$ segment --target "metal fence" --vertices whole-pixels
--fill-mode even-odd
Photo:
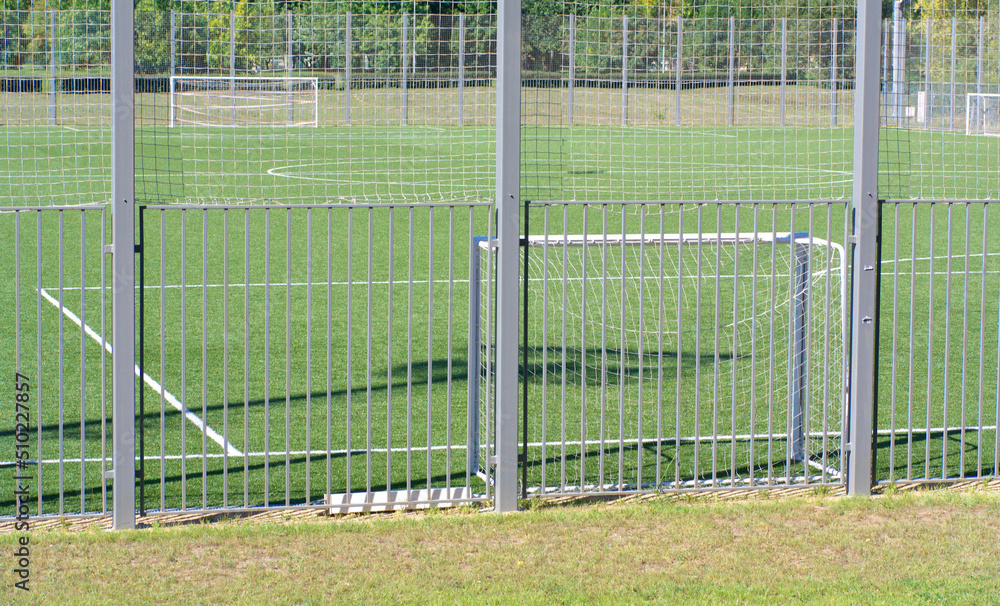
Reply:
[[[876,9],[834,8],[819,15],[601,14],[521,15],[512,2],[496,14],[136,13],[134,29],[127,11],[5,12],[1,118],[7,151],[0,184],[3,282],[3,374],[31,380],[30,432],[4,425],[3,471],[33,469],[33,515],[115,514],[117,527],[134,525],[134,513],[310,507],[340,512],[482,502],[510,511],[521,496],[842,485],[862,495],[875,483],[992,477],[998,473],[1000,398],[1000,250],[994,202],[1000,194],[1000,138],[968,126],[1000,91],[994,16],[883,19]],[[12,515],[21,500],[5,494],[0,515]]]

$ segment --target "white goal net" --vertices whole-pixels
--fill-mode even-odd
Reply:
[[[522,379],[532,387],[526,400],[528,450],[541,467],[559,460],[558,482],[609,487],[625,466],[645,484],[655,480],[693,482],[710,477],[741,485],[760,475],[835,478],[841,442],[846,331],[846,278],[844,249],[838,244],[802,233],[557,235],[528,237],[526,342]],[[473,275],[480,276],[471,303],[480,311],[471,329],[475,407],[470,412],[471,461],[482,470],[493,452],[493,380],[494,357],[492,262],[485,240],[477,241]],[[553,484],[542,472],[535,480],[551,493]]]
[[[170,125],[223,126],[313,126],[318,126],[318,78],[270,77],[241,77],[175,76],[170,78]]]
[[[985,135],[1000,136],[1000,94],[968,93],[967,98],[966,133],[970,135]]]

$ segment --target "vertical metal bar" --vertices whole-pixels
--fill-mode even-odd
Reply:
[[[636,456],[636,474],[635,483],[638,487],[643,485],[643,457],[644,449],[643,428],[644,413],[643,409],[644,395],[643,384],[644,380],[645,354],[644,329],[640,333],[637,346],[638,356],[638,376],[636,437],[637,441]],[[646,219],[647,209],[644,204],[640,209],[640,230],[641,237],[639,247],[639,318],[644,321],[645,305],[646,233]],[[624,381],[622,381],[622,391],[621,414],[624,415]],[[624,417],[620,421],[620,432],[623,436]],[[624,443],[619,446],[624,451]],[[623,218],[626,213],[623,207]]]
[[[622,16],[622,49],[621,94],[621,125],[626,127],[628,115],[628,78],[627,74],[628,70],[628,16]]]
[[[953,131],[955,126],[956,104],[956,79],[957,57],[957,18],[952,16],[951,27],[951,54],[950,77],[950,100],[949,129]]]
[[[756,480],[756,438],[757,386],[757,357],[758,353],[757,338],[757,330],[758,322],[751,322],[750,381],[749,439],[749,459],[748,464],[749,486],[753,486]],[[751,289],[751,310],[758,310],[758,284],[760,241],[759,232],[760,207],[754,204],[753,209],[753,233],[752,254]]]
[[[586,455],[587,433],[587,392],[588,380],[586,364],[583,363],[580,396],[580,423],[579,492],[583,491],[586,484]],[[587,295],[588,289],[587,280],[589,275],[588,270],[588,261],[587,247],[583,247],[581,251],[581,291],[580,355],[582,360],[586,360],[587,352]],[[583,242],[589,242],[588,220],[589,216],[589,206],[583,206]]]
[[[769,246],[768,257],[770,261],[770,269],[764,277],[767,281],[768,303],[768,319],[767,326],[769,327],[767,347],[768,351],[775,351],[775,338],[776,320],[775,311],[777,300],[774,286],[777,282],[775,257],[776,251],[777,207],[771,204],[770,230],[768,242]],[[774,356],[767,356],[767,365],[768,369],[766,394],[767,402],[767,414],[766,418],[767,428],[767,486],[773,486],[774,428],[775,417],[774,408],[776,392],[774,377],[775,377],[775,361]]]
[[[325,421],[326,431],[326,481],[325,494],[332,494],[332,356],[332,340],[333,278],[332,269],[333,247],[333,209],[327,207],[327,247],[325,256],[327,261],[326,320],[325,332],[326,350],[326,395],[326,417]],[[350,482],[348,477],[348,487]]]
[[[265,208],[264,245],[264,360],[264,383],[263,388],[264,410],[264,488],[263,503],[265,507],[270,505],[270,404],[271,400],[270,387],[270,333],[271,301],[270,292],[271,272],[270,268],[271,246],[271,208]],[[348,463],[351,457],[348,453]]]
[[[540,378],[542,394],[541,403],[541,450],[539,454],[540,468],[539,494],[544,496],[547,486],[546,474],[548,466],[548,388],[549,374],[548,370],[549,316],[549,259],[551,246],[546,243],[543,247],[542,277],[542,313],[541,346],[542,356],[541,369],[542,377]],[[548,239],[550,232],[550,205],[545,205],[543,212],[543,236]]]
[[[433,350],[434,306],[433,296],[434,282],[433,276],[434,262],[434,206],[427,208],[428,216],[428,239],[427,243],[428,257],[428,308],[427,349],[427,381],[426,385],[427,391],[426,434],[427,443],[426,458],[426,485],[429,496],[431,487],[432,471],[431,467],[432,457],[433,402],[432,398],[433,392],[433,366],[434,354]]]
[[[561,347],[561,406],[560,487],[562,491],[566,491],[567,478],[566,474],[567,460],[567,420],[568,354],[568,314],[563,313],[561,327],[562,342]],[[564,205],[562,223],[563,227],[562,262],[562,274],[560,278],[562,289],[562,310],[568,309],[568,255],[569,205]]]
[[[514,511],[517,507],[518,349],[518,332],[519,231],[520,189],[520,106],[521,0],[507,0],[498,7],[497,55],[496,202],[498,237],[497,297],[496,416],[496,474],[494,508],[498,512]]]
[[[403,13],[402,17],[401,32],[401,64],[402,70],[400,86],[401,120],[401,125],[406,126],[408,121],[408,76],[409,64],[408,41],[408,17],[407,13]]]
[[[287,29],[286,52],[286,77],[289,79],[286,84],[288,95],[287,123],[290,125],[294,124],[293,85],[291,81],[293,70],[293,13],[289,10],[287,13]],[[308,481],[308,473],[307,475],[307,483]]]
[[[779,115],[780,126],[786,126],[786,99],[787,77],[787,18],[782,18],[781,25],[781,61]]]
[[[170,31],[169,38],[170,40],[169,75],[173,77],[176,73],[176,11],[172,9],[170,12]]]
[[[876,397],[874,386],[875,351],[876,281],[878,222],[878,165],[879,97],[878,67],[880,42],[878,26],[882,5],[874,0],[862,0],[858,10],[855,106],[854,154],[852,202],[854,233],[858,241],[853,250],[853,288],[851,340],[851,368],[848,469],[847,490],[851,495],[870,495],[872,481],[871,472],[874,413]]]
[[[626,295],[626,248],[625,239],[627,232],[627,208],[623,205],[619,212],[621,213],[621,227],[622,241],[620,253],[621,266],[619,302],[618,300],[620,329],[619,376],[618,420],[618,441],[617,445],[618,455],[618,477],[617,486],[620,491],[624,485],[624,455],[625,397],[625,370],[626,366],[625,311],[627,302]],[[640,312],[639,318],[640,326],[639,337],[641,342],[642,329],[641,328],[642,316]],[[637,450],[641,449],[641,441],[637,445]],[[641,353],[641,343],[639,349]]]
[[[574,103],[575,81],[575,66],[576,26],[576,15],[569,15],[569,66],[568,89],[568,112],[567,117],[569,126],[574,124]]]
[[[50,37],[49,42],[50,84],[50,122],[52,126],[57,126],[57,91],[58,87],[56,75],[56,65],[57,61],[56,54],[56,10],[50,10]]]
[[[951,362],[951,310],[952,298],[951,294],[952,278],[953,230],[953,217],[954,203],[948,202],[947,207],[948,212],[947,231],[945,287],[945,321],[943,385],[943,396],[941,400],[942,408],[942,478],[949,477],[947,461],[949,432],[949,413]]]
[[[675,125],[680,127],[681,121],[681,99],[683,63],[683,37],[682,18],[678,16],[677,21],[676,71],[675,78]]]
[[[932,20],[928,18],[926,21],[925,32],[925,83],[924,87],[925,93],[925,108],[924,125],[929,128],[931,125],[933,102],[933,96],[931,74],[931,56],[932,34]]]
[[[36,295],[36,369],[37,419],[42,420],[44,394],[43,353],[42,295],[43,275],[43,245],[42,214],[39,210],[36,215]],[[43,478],[44,465],[40,464],[37,467],[37,484],[39,488],[37,492],[37,513],[44,513],[43,504],[44,485]],[[37,461],[43,461],[43,422],[37,422],[36,427]],[[106,427],[102,427],[103,435],[107,435]],[[106,461],[106,451],[104,454],[103,460]],[[102,418],[106,420],[106,411]]]
[[[222,381],[223,395],[223,438],[226,445],[232,444],[229,437],[229,365],[230,347],[229,324],[229,302],[230,288],[229,269],[230,229],[229,208],[223,210],[223,377]],[[228,508],[229,486],[229,447],[223,447],[223,508]]]
[[[249,439],[249,411],[250,407],[249,394],[250,359],[250,321],[249,304],[250,296],[249,291],[251,282],[250,263],[250,209],[244,209],[244,240],[243,257],[244,261],[243,276],[244,303],[243,310],[244,325],[243,336],[244,359],[243,376],[244,380],[243,393],[243,410],[244,414],[243,425],[243,450],[244,454],[243,463],[243,507],[249,507],[249,454],[250,450]],[[266,400],[266,382],[264,391]]]
[[[413,402],[412,398],[413,384],[413,321],[414,257],[414,208],[410,205],[408,221],[408,252],[407,256],[408,268],[407,291],[407,318],[412,319],[407,324],[407,355],[406,366],[407,370],[406,409],[406,482],[407,500],[412,500],[412,416]]]
[[[367,232],[368,247],[367,254],[368,259],[367,274],[367,299],[366,322],[367,334],[366,351],[367,355],[366,364],[366,382],[367,386],[366,401],[366,472],[368,476],[370,485],[373,466],[372,456],[373,442],[373,405],[372,378],[371,373],[373,365],[372,363],[374,351],[373,330],[374,291],[373,287],[374,279],[374,209],[369,206]],[[390,481],[387,476],[386,481]]]
[[[963,315],[962,342],[962,371],[961,404],[961,424],[959,449],[960,455],[960,462],[959,477],[965,478],[965,458],[967,415],[968,359],[969,325],[969,292],[970,270],[970,245],[971,233],[970,218],[971,205],[965,204],[965,241]],[[982,254],[986,254],[985,248]]]
[[[663,421],[663,396],[664,370],[663,357],[664,349],[663,336],[665,332],[665,293],[664,289],[665,239],[665,205],[661,204],[659,208],[659,236],[657,278],[658,309],[657,340],[657,360],[656,433],[657,437],[655,483],[657,490],[662,486]]]
[[[465,13],[459,14],[459,36],[458,59],[458,122],[459,126],[464,126],[464,95],[465,73]]]
[[[347,210],[347,293],[346,316],[347,345],[346,352],[347,359],[346,382],[346,399],[345,448],[346,456],[345,467],[346,493],[349,497],[353,490],[353,484],[352,463],[354,454],[352,446],[353,432],[353,343],[354,339],[353,330],[353,294],[354,224],[354,208],[350,206]],[[366,480],[366,492],[370,492],[370,473]]]
[[[903,109],[903,101],[905,82],[905,64],[906,54],[905,50],[906,24],[902,14],[902,0],[895,0],[893,4],[893,24],[892,51],[892,92],[891,115],[897,125],[901,125],[905,117]],[[887,39],[886,44],[890,44]]]
[[[112,89],[112,186],[114,289],[113,318],[113,413],[114,447],[113,453],[114,489],[113,527],[117,530],[135,528],[135,384],[134,367],[135,357],[134,192],[134,88],[133,3],[129,0],[113,0],[111,21]]]
[[[890,389],[890,408],[889,471],[889,481],[895,481],[896,445],[895,441],[897,398],[897,359],[898,344],[899,280],[899,267],[902,259],[899,248],[900,214],[900,206],[897,202],[894,206],[893,235],[893,268],[892,337],[892,355]]]
[[[684,228],[685,206],[681,205],[678,214],[677,222],[679,235],[677,245],[677,293],[675,301],[676,309],[676,362],[675,391],[674,460],[674,487],[679,488],[681,483],[680,472],[682,437],[684,433],[682,425],[682,388],[685,384],[682,380],[683,352],[683,331],[682,313],[684,301],[684,241]]]
[[[306,357],[305,380],[306,405],[305,434],[305,498],[304,503],[312,503],[311,491],[312,417],[312,298],[313,291],[312,272],[313,246],[313,209],[308,207],[307,212],[306,283]]]
[[[831,127],[837,127],[838,91],[838,18],[833,18],[832,23],[831,58],[831,77],[830,81],[831,89]]]
[[[734,125],[735,103],[734,83],[735,75],[735,17],[731,16],[729,20],[728,47],[729,52],[728,57],[728,72],[727,95],[727,123],[730,127]]]
[[[984,441],[983,435],[984,429],[984,389],[985,385],[984,364],[986,353],[985,347],[986,339],[986,313],[980,313],[979,350],[979,367],[978,372],[979,382],[978,405],[978,422],[977,441],[980,446],[977,450],[977,476],[983,477],[983,450],[982,445]],[[983,253],[982,258],[982,267],[980,276],[981,286],[980,310],[986,310],[987,292],[987,265],[989,240],[988,235],[988,221],[989,203],[983,203],[983,221],[981,249]],[[1000,419],[995,419],[996,424]]]
[[[907,448],[907,480],[913,480],[913,449],[914,403],[915,399],[914,386],[916,373],[915,359],[914,335],[916,312],[916,296],[914,295],[916,286],[917,220],[917,205],[911,203],[911,212],[910,235],[911,240],[910,263],[910,280],[909,289],[910,295],[908,345],[909,352],[908,369],[908,379]]]
[[[453,447],[452,430],[453,363],[454,307],[454,289],[455,275],[454,271],[455,259],[455,207],[449,207],[448,268],[448,304],[446,357],[447,361],[446,427],[445,473],[446,487],[450,491],[451,485],[452,451]],[[471,370],[467,369],[467,376]]]
[[[739,316],[740,302],[739,292],[741,279],[740,268],[740,246],[742,238],[741,233],[740,205],[735,206],[734,231],[737,235],[734,247],[733,294],[732,320],[734,327]],[[737,400],[737,392],[738,382],[734,380],[732,386],[731,398],[730,439],[730,485],[735,487],[737,480]],[[738,331],[734,329],[732,333],[732,352],[738,351]],[[753,430],[751,426],[749,433],[751,442],[753,441]],[[737,362],[733,359],[734,369]]]
[[[984,40],[985,18],[986,17],[980,16],[978,22],[977,55],[977,84],[976,93],[982,93],[984,50]]]
[[[721,366],[719,328],[720,324],[721,282],[721,256],[720,243],[722,239],[722,205],[716,205],[716,229],[714,251],[715,262],[714,273],[715,290],[713,303],[714,315],[714,324],[713,328],[714,338],[713,348],[715,369],[713,373],[712,402],[712,434],[711,438],[712,466],[711,482],[713,487],[717,486],[718,468],[719,392],[719,374],[718,370]],[[737,235],[734,247],[738,245],[738,229],[733,228]]]
[[[284,242],[286,255],[285,260],[286,269],[285,276],[285,429],[285,506],[290,505],[291,465],[291,353],[292,347],[291,330],[291,319],[292,301],[291,297],[292,281],[291,271],[292,261],[292,231],[291,226],[292,222],[291,209],[286,208],[284,217],[286,230]]]
[[[188,397],[187,390],[187,315],[186,311],[187,293],[187,265],[186,261],[187,237],[187,209],[181,209],[181,243],[180,247],[181,279],[180,289],[181,293],[181,366],[180,370],[181,378],[181,402],[187,402]],[[180,474],[181,478],[181,509],[185,510],[187,506],[187,451],[186,418],[182,411],[180,418],[181,442]]]
[[[207,209],[202,209],[202,240],[201,244],[202,254],[201,264],[202,268],[201,283],[202,281],[201,296],[202,357],[201,379],[202,391],[201,395],[202,405],[202,420],[207,424],[208,420],[207,411],[208,387],[208,362],[207,331],[208,315],[207,307],[208,289],[207,285],[208,275],[208,213]],[[208,476],[207,431],[202,430],[202,508],[207,510]]]
[[[229,72],[230,80],[229,84],[230,104],[230,124],[235,125],[236,121],[235,114],[235,8],[230,11],[229,30]]]
[[[392,399],[393,371],[393,331],[394,271],[395,226],[394,215],[395,207],[389,207],[389,213],[388,236],[389,240],[388,261],[388,273],[387,282],[388,286],[387,303],[387,350],[386,354],[387,364],[386,415],[387,420],[386,447],[387,490],[392,488],[392,460],[393,428]]]
[[[695,374],[693,383],[694,397],[693,428],[693,441],[694,445],[693,460],[693,477],[696,487],[700,484],[701,469],[700,465],[701,435],[701,356],[702,308],[703,260],[704,208],[701,204],[696,207],[697,213],[697,235],[696,247],[695,306],[694,351],[695,367]],[[683,271],[679,272],[683,275]]]
[[[58,215],[58,290],[59,309],[58,330],[58,397],[58,449],[59,507],[58,512],[61,517],[65,511],[65,442],[64,438],[65,426],[65,384],[64,380],[65,354],[65,337],[64,328],[65,308],[64,304],[65,300],[64,293],[65,265],[64,211],[60,209]]]
[[[600,381],[600,414],[599,437],[600,444],[599,457],[599,479],[598,486],[603,487],[605,477],[606,427],[607,390],[610,375],[608,360],[609,346],[607,340],[607,330],[609,322],[607,289],[608,275],[608,207],[606,204],[601,206],[602,212],[601,243],[601,337],[600,344],[601,358]]]
[[[344,91],[344,101],[345,107],[344,112],[344,120],[347,125],[351,124],[352,65],[353,58],[352,53],[353,40],[352,31],[352,13],[348,11],[345,17],[346,21],[345,26],[345,68]]]
[[[936,360],[934,344],[934,313],[935,291],[934,287],[935,277],[936,212],[935,203],[930,203],[930,210],[931,214],[929,236],[930,241],[929,262],[928,303],[927,371],[925,433],[924,479],[930,479],[930,451],[931,443],[933,380],[932,382],[934,365]]]
[[[805,428],[806,401],[808,384],[807,376],[808,354],[807,344],[808,334],[808,286],[810,281],[809,264],[809,245],[796,242],[796,235],[793,231],[791,238],[794,282],[792,315],[793,319],[792,346],[792,394],[791,461],[802,462],[808,470],[808,460],[806,454],[806,441],[808,437]],[[794,230],[794,225],[789,226]]]
[[[160,386],[159,400],[160,418],[160,431],[159,435],[160,449],[160,511],[166,510],[166,442],[164,438],[166,434],[165,387],[166,350],[165,341],[166,332],[165,328],[166,320],[166,282],[165,278],[166,270],[165,256],[166,230],[165,211],[161,209],[159,213],[160,236],[159,241],[159,262],[160,266],[159,279],[159,298],[160,302],[159,313],[160,322],[159,327],[159,354],[160,364],[159,368]]]
[[[86,210],[81,210],[80,215],[80,311],[79,315],[81,326],[79,342],[80,354],[80,503],[79,512],[83,513],[87,511],[85,506],[86,486],[86,332],[83,328],[87,326],[86,307],[86,243]],[[142,312],[142,303],[140,298],[140,317]],[[142,423],[142,414],[140,408],[140,423]],[[144,452],[140,445],[140,456]],[[141,347],[139,354],[141,360],[142,352]],[[19,335],[15,340],[19,341]],[[141,362],[138,367],[142,368]],[[142,337],[140,332],[140,342]]]

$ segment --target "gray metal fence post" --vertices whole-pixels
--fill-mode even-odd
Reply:
[[[952,17],[951,53],[950,80],[950,102],[949,129],[953,131],[955,126],[956,106],[956,75],[957,53],[957,18]]]
[[[172,76],[176,75],[176,14],[175,10],[171,10],[170,15],[170,68],[169,75]]]
[[[112,361],[113,383],[113,529],[130,529],[135,527],[136,452],[135,447],[135,309],[134,158],[134,10],[132,0],[113,0],[111,24],[112,90],[112,158],[113,312]]]
[[[230,24],[229,57],[230,91],[230,118],[231,124],[235,124],[236,120],[235,113],[235,10],[233,9],[230,14]]]
[[[408,66],[409,62],[408,45],[408,16],[405,12],[402,16],[402,24],[401,41],[402,45],[401,52],[402,65],[401,84],[401,123],[403,126],[407,125],[408,113]]]
[[[728,62],[728,78],[727,101],[727,122],[729,126],[734,126],[735,100],[734,88],[735,70],[735,17],[730,17],[729,22],[729,30],[728,45],[729,49]]]
[[[682,18],[678,16],[677,21],[677,38],[676,61],[675,92],[675,125],[679,126],[681,123],[681,100],[682,78],[682,56]]]
[[[353,43],[352,32],[352,16],[351,12],[346,12],[345,35],[345,75],[344,92],[345,114],[345,124],[351,125],[351,115],[352,61],[352,47]]]
[[[835,17],[832,21],[831,63],[831,126],[835,127],[837,123],[838,87],[837,77],[838,75],[838,21]]]
[[[622,76],[621,84],[622,88],[621,97],[621,122],[622,126],[627,126],[628,108],[628,80],[627,75],[628,67],[628,16],[622,16],[622,33],[623,37],[622,44]]]
[[[902,14],[901,0],[895,0],[894,7],[892,50],[892,117],[897,125],[901,125],[905,117],[903,108],[904,104],[905,70],[905,44],[906,24]]]
[[[786,126],[786,97],[787,75],[787,18],[782,18],[781,33],[781,62],[779,114],[779,120],[780,126]]]
[[[853,179],[852,201],[854,246],[852,260],[853,276],[851,326],[851,349],[848,415],[847,476],[847,492],[852,495],[870,495],[872,483],[871,466],[873,458],[873,426],[876,394],[874,388],[877,299],[878,175],[879,131],[880,122],[879,109],[880,82],[879,77],[881,1],[873,0],[860,0],[857,25]]]
[[[976,93],[982,93],[983,68],[984,42],[984,30],[985,18],[980,15],[978,22],[977,58],[977,86]]]
[[[459,14],[459,35],[458,66],[459,70],[458,77],[458,118],[459,126],[464,126],[464,91],[465,69],[465,13]]]
[[[286,53],[286,77],[291,79],[293,70],[293,15],[292,11],[287,11],[287,30]],[[287,121],[289,125],[294,124],[294,111],[293,88],[291,81],[289,80],[286,85],[288,95],[288,100]]]
[[[932,84],[931,75],[931,52],[932,30],[931,21],[929,18],[926,23],[925,44],[925,106],[924,125],[929,128],[931,125],[933,102]]]
[[[54,127],[57,123],[57,89],[56,66],[56,15],[55,10],[50,10],[50,107],[50,121]]]
[[[517,509],[518,483],[517,473],[519,317],[520,157],[520,106],[521,0],[506,0],[498,5],[497,51],[496,184],[498,247],[497,251],[496,330],[497,337],[496,370],[496,445],[495,512],[508,512]]]
[[[568,123],[573,126],[574,120],[574,104],[575,70],[576,20],[576,15],[570,15],[569,20],[569,70],[568,93]]]

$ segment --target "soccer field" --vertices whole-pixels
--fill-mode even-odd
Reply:
[[[492,236],[493,127],[383,126],[282,129],[146,127],[137,133],[137,197],[150,206],[141,211],[142,391],[147,509],[314,503],[326,494],[470,485],[476,495],[489,492],[469,461],[470,432],[489,438],[487,420],[475,414],[490,392],[469,377],[488,378],[489,312],[469,305],[493,295],[471,263],[479,236]],[[576,275],[563,279],[561,266],[529,281],[526,367],[528,426],[528,486],[655,484],[765,484],[803,475],[818,483],[840,481],[845,329],[831,297],[849,301],[847,260],[810,274],[810,450],[818,460],[797,461],[790,452],[795,273],[788,242],[739,242],[726,257],[710,242],[717,233],[796,234],[827,243],[809,254],[831,255],[848,246],[852,132],[845,128],[526,126],[522,128],[523,199],[530,200],[529,234],[706,234],[706,241],[672,248],[673,265],[628,257],[624,247],[594,246]],[[1000,271],[1000,217],[987,204],[901,204],[883,207],[879,417],[879,435],[878,478],[996,474]],[[102,474],[110,467],[109,372],[111,264],[100,249],[110,228],[110,211],[88,210],[1,212],[0,238],[3,242],[0,360],[6,377],[19,368],[36,384],[34,443],[45,513],[100,510],[109,491]],[[102,199],[108,172],[106,130],[10,127],[0,195],[13,200],[25,189],[63,205]],[[891,131],[883,154],[885,186],[943,198],[995,184],[991,141],[954,133]],[[614,319],[655,322],[630,336],[612,332]],[[960,167],[929,168],[940,150],[970,160]],[[572,288],[600,304],[573,317]],[[80,150],[75,168],[56,153],[70,145]],[[760,202],[737,204],[658,204],[675,200]],[[14,458],[10,439],[0,449],[5,466]],[[13,512],[11,498],[0,502],[0,515]],[[28,158],[33,140],[45,143]],[[529,249],[535,263],[547,253]],[[569,329],[552,326],[570,316]]]

